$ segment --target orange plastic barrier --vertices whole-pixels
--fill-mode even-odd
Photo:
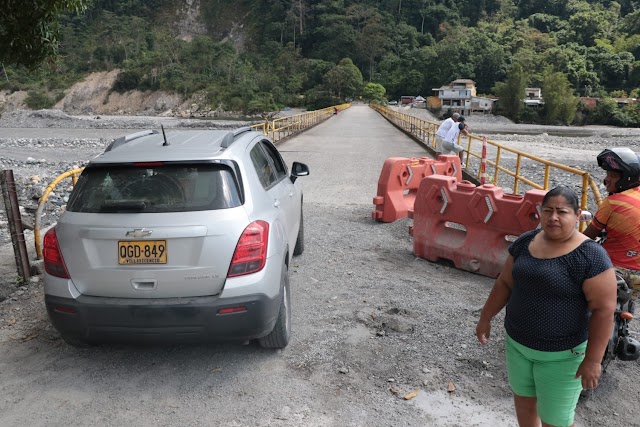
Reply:
[[[437,160],[425,157],[421,158],[404,158],[396,157],[387,159],[384,164],[378,182],[377,196],[372,199],[376,209],[372,212],[372,218],[382,222],[388,223],[407,216],[408,210],[412,209],[416,198],[416,194],[421,181],[424,177],[436,174],[456,177],[458,181],[462,180],[462,170],[460,160],[457,155],[440,155]]]
[[[519,235],[538,226],[540,218],[542,200],[547,191],[530,189],[524,196],[504,194],[502,188],[487,184],[477,187],[469,181],[458,182],[452,177],[434,175],[423,179],[418,190],[414,210],[408,215],[415,221],[409,231],[414,240],[414,255],[433,261],[444,259],[452,261],[457,268],[494,278],[498,276],[508,255],[508,247]]]

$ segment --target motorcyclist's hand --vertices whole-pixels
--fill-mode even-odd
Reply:
[[[480,319],[477,324],[476,329],[476,335],[479,342],[483,345],[487,345],[490,335],[491,325],[489,320]]]
[[[582,386],[584,390],[594,390],[598,386],[598,382],[601,375],[601,365],[599,362],[595,362],[589,361],[585,359],[580,365],[576,373],[576,378],[581,378],[582,382]]]

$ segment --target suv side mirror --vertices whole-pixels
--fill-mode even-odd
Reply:
[[[292,167],[291,177],[290,177],[292,182],[295,182],[296,178],[302,176],[308,176],[309,174],[309,169],[307,165],[303,163],[297,162],[293,162]]]

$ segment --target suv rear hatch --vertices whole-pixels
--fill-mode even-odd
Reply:
[[[237,177],[232,166],[215,163],[193,164],[147,163],[127,165],[102,165],[85,169],[72,193],[65,213],[56,226],[58,242],[70,276],[78,291],[85,295],[126,298],[165,298],[216,295],[222,291],[237,241],[249,222],[242,205],[242,195]]]

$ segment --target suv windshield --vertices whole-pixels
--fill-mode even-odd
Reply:
[[[71,195],[66,210],[73,212],[104,213],[123,213],[132,212],[147,213],[195,211],[225,209],[241,205],[238,189],[232,172],[228,167],[217,164],[154,164],[108,167],[89,167],[84,170]]]

